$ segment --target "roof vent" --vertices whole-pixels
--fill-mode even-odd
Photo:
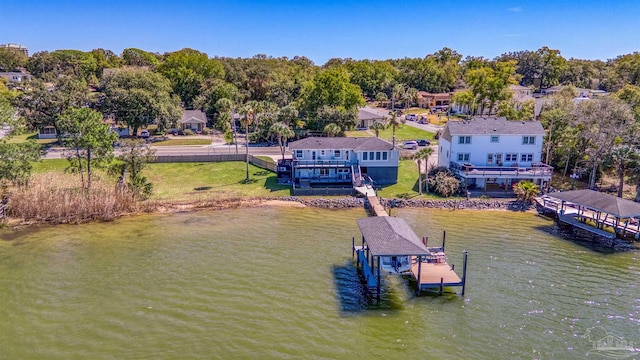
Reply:
[[[525,123],[525,121],[522,121],[523,126]]]
[[[496,131],[498,130],[495,128],[493,128],[494,133]]]

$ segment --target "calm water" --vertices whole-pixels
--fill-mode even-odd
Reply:
[[[636,286],[640,271],[639,253],[600,254],[548,234],[549,222],[530,214],[403,209],[394,214],[405,218],[420,236],[429,235],[433,245],[441,239],[442,230],[447,229],[447,248],[451,262],[461,265],[461,251],[467,249],[471,255],[466,298],[453,295],[415,297],[405,280],[389,277],[381,305],[370,304],[363,298],[351,259],[351,237],[359,235],[354,219],[365,216],[362,210],[333,211],[316,209],[260,208],[128,218],[111,223],[53,227],[14,233],[0,232],[0,351],[0,359],[196,359],[298,359],[353,359],[367,357],[381,359],[534,359],[582,359],[593,346],[590,341],[604,337],[605,331],[640,345],[640,289]],[[591,337],[584,336],[591,327]]]

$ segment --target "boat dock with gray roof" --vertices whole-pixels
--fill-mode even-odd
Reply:
[[[404,274],[412,276],[416,281],[416,292],[418,296],[423,290],[436,289],[441,295],[446,287],[462,287],[461,295],[464,295],[466,279],[467,251],[464,252],[462,278],[455,272],[454,267],[448,263],[444,251],[445,237],[441,247],[427,247],[426,238],[420,239],[406,222],[402,218],[385,216],[377,216],[355,220],[362,234],[362,245],[355,245],[355,238],[352,239],[352,255],[356,258],[359,272],[361,272],[368,290],[376,294],[379,300],[380,294],[382,267],[385,259],[391,259],[397,261],[402,258],[409,259],[408,270]]]

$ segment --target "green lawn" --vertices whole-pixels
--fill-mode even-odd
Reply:
[[[39,162],[33,162],[33,173],[58,172],[62,172],[68,167],[69,163],[66,159],[46,159]]]
[[[397,143],[409,140],[426,139],[433,143],[435,134],[430,132],[407,125],[404,125],[396,129],[396,143]],[[392,139],[392,129],[388,128],[380,132],[379,137],[391,141]]]
[[[418,190],[418,175],[417,164],[412,160],[400,160],[398,174],[398,183],[384,187],[378,192],[378,195],[385,198],[425,198],[442,199],[439,196],[431,194],[424,194],[420,197]]]
[[[353,131],[345,131],[345,137],[357,137],[355,138],[362,137],[373,137],[374,135],[367,131],[363,130],[357,130]]]
[[[152,143],[153,146],[172,146],[193,145],[211,145],[211,139],[195,138],[193,139],[185,138],[183,139],[170,139],[162,141]]]
[[[185,200],[200,196],[204,197],[215,195],[223,197],[230,197],[289,196],[291,187],[277,184],[277,179],[275,173],[250,165],[249,170],[251,182],[244,184],[245,174],[245,162],[239,162],[203,163],[159,163],[149,164],[144,173],[148,180],[154,184],[154,194],[152,198],[160,200]]]
[[[29,133],[12,136],[8,141],[8,143],[20,143],[25,142],[28,140],[35,140],[35,142],[39,144],[46,145],[54,144],[58,142],[57,138],[51,139],[38,139],[38,133],[36,132],[31,132],[33,133]]]

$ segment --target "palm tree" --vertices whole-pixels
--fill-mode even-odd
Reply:
[[[418,97],[419,97],[419,93],[417,89],[413,88],[409,88],[405,93],[405,108],[409,108],[413,103],[417,103]]]
[[[281,151],[283,161],[284,159],[285,149],[286,145],[286,141],[290,138],[294,137],[295,133],[291,130],[289,126],[283,122],[277,122],[272,125],[269,130],[269,133],[277,137]]]
[[[338,136],[341,132],[342,130],[339,126],[334,123],[330,123],[324,127],[323,132],[323,133],[329,137],[334,137]]]
[[[540,191],[539,186],[529,181],[521,181],[512,186],[515,193],[518,199],[524,203],[530,204]]]
[[[420,150],[413,154],[412,158],[417,161],[419,180],[419,194],[422,195],[422,161],[425,160],[425,172],[427,175],[427,188],[426,186],[427,193],[429,192],[428,183],[428,162],[429,156],[433,153],[433,149],[429,147]]]
[[[395,147],[395,135],[396,129],[406,122],[407,121],[402,118],[398,118],[396,113],[395,110],[392,114],[389,125],[392,127],[392,145],[394,149]]]
[[[397,84],[393,87],[392,92],[392,110],[394,110],[395,106],[395,101],[400,99],[404,99],[405,95],[405,90],[404,85],[400,84]]]
[[[388,101],[388,96],[383,92],[378,92],[375,97],[375,100],[379,102],[378,106],[381,107],[382,107],[384,102]]]
[[[233,133],[233,140],[235,145],[236,151],[236,156],[238,153],[238,148],[236,134],[236,127],[234,123],[233,116],[233,111],[234,103],[231,99],[225,98],[221,98],[216,102],[216,106],[220,112],[228,112],[229,119],[231,128],[230,129]]]
[[[376,138],[377,137],[379,137],[379,132],[387,128],[387,125],[388,119],[384,117],[383,122],[375,121],[370,127],[370,129],[375,131]]]
[[[619,182],[617,196],[622,198],[623,187],[624,183],[624,176],[628,173],[628,169],[636,167],[636,163],[640,157],[640,153],[638,149],[632,146],[626,145],[620,145],[615,147],[611,155],[614,164],[617,168]]]
[[[254,123],[256,118],[256,110],[253,103],[249,102],[241,109],[242,118],[240,119],[241,125],[245,127],[245,133],[246,139],[245,143],[246,165],[246,175],[245,182],[248,182],[250,180],[249,173],[249,154],[248,150],[249,142],[249,125]]]

